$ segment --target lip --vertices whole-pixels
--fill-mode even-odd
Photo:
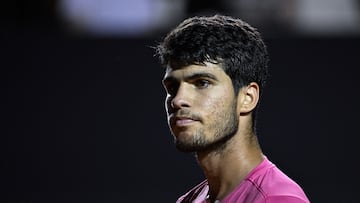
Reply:
[[[189,117],[182,117],[178,116],[180,117],[171,117],[170,119],[170,123],[174,126],[182,127],[190,125],[197,121],[197,120],[194,119]]]

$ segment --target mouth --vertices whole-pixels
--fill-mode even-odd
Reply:
[[[171,126],[182,127],[188,126],[193,124],[194,123],[198,121],[199,120],[190,117],[176,116],[172,116],[174,117],[170,117],[170,122]]]
[[[195,120],[188,118],[182,118],[178,119],[175,119],[175,122],[176,126],[186,126],[192,124],[194,121],[195,123]]]

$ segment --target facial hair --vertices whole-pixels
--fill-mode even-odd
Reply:
[[[175,138],[175,143],[178,150],[184,152],[199,152],[207,150],[219,150],[223,148],[230,139],[234,136],[238,129],[238,117],[236,113],[236,100],[234,100],[229,108],[224,111],[218,112],[212,115],[214,119],[211,126],[208,126],[208,131],[213,134],[207,137],[203,128],[199,129],[191,136],[186,140],[180,140]],[[209,137],[213,138],[210,141]]]

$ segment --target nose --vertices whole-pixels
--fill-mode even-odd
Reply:
[[[178,89],[175,96],[171,99],[171,108],[176,109],[178,109],[186,107],[190,107],[190,93],[187,87],[186,88],[186,84],[181,84]]]

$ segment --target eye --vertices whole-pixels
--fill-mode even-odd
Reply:
[[[173,83],[169,83],[164,86],[167,93],[167,94],[172,95],[176,94],[178,86],[178,85]]]
[[[211,84],[212,83],[208,80],[204,79],[198,79],[200,80],[196,80],[194,84],[195,84],[196,87],[201,89],[206,88],[208,88]]]

